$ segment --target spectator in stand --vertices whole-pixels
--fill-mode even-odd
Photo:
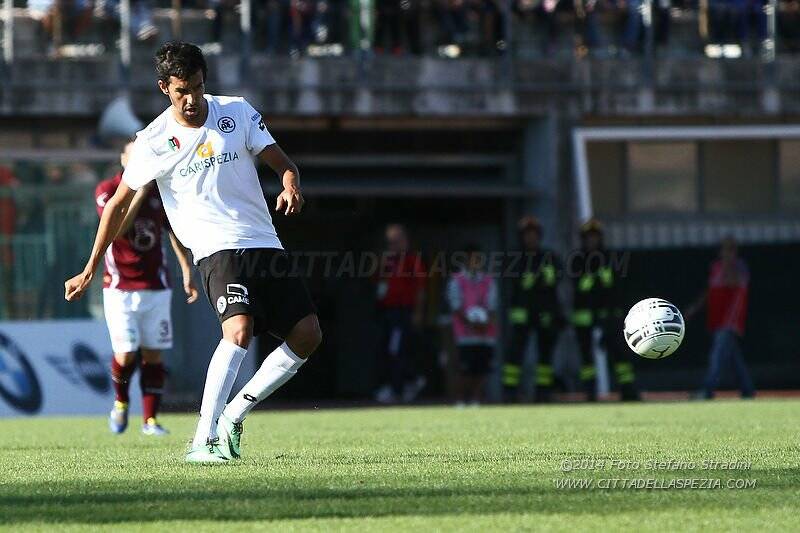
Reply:
[[[290,5],[289,13],[291,24],[291,45],[290,54],[294,57],[304,54],[307,48],[315,39],[315,29],[317,25],[318,7],[318,0],[291,0]]]
[[[764,9],[764,0],[709,0],[709,6],[710,38],[712,43],[734,43],[742,45],[743,54],[747,51],[752,32],[752,24],[754,20],[756,28],[755,35],[761,43],[766,37],[766,15]]]
[[[443,40],[442,44],[456,44],[463,47],[469,29],[468,20],[469,16],[467,4],[466,0],[440,0],[435,3],[435,9],[437,13],[441,31],[443,35]]]
[[[381,383],[375,397],[380,403],[411,402],[425,385],[425,378],[416,374],[414,333],[422,326],[425,298],[426,270],[420,255],[411,250],[406,228],[399,224],[389,224],[385,232],[387,249],[381,258],[377,280],[377,303],[381,332],[377,356]]]
[[[457,407],[467,404],[479,405],[483,399],[486,379],[490,371],[498,338],[497,320],[498,294],[496,281],[484,271],[486,261],[478,246],[470,245],[465,247],[466,259],[460,270],[452,275],[447,286],[447,296],[452,315],[452,324],[458,359],[459,379]]]
[[[582,43],[578,50],[578,55],[582,56],[600,45],[600,34],[598,16],[598,0],[574,0],[574,4],[576,27],[576,31],[581,37]]]
[[[630,52],[641,52],[644,40],[643,5],[643,0],[618,0],[617,7],[623,14],[624,20],[620,44],[623,50]],[[652,27],[654,43],[658,45],[665,45],[668,40],[670,20],[670,0],[652,0]]]
[[[40,20],[45,31],[51,39],[52,48],[49,52],[57,54],[62,44],[74,41],[90,26],[92,13],[90,0],[28,0],[27,5],[29,12],[33,18]]]
[[[778,44],[784,49],[793,53],[800,52],[800,0],[781,0],[778,5],[778,15],[777,19],[778,27]]]
[[[145,41],[156,37],[159,32],[153,21],[153,12],[151,0],[132,0],[130,4],[131,14],[131,31],[136,38],[141,41]],[[120,13],[120,0],[94,0],[94,15],[99,18],[114,18],[119,19]]]
[[[707,326],[713,337],[709,358],[709,365],[703,386],[696,396],[701,399],[712,399],[719,381],[720,374],[724,364],[732,363],[738,379],[742,398],[752,398],[756,393],[744,360],[741,347],[741,340],[744,333],[748,303],[750,274],[745,262],[738,257],[736,240],[729,236],[722,240],[719,258],[711,264],[707,289],[699,299],[687,309],[687,319],[692,317],[703,305],[707,305]]]
[[[420,52],[419,35],[419,0],[376,0],[375,39],[374,45],[377,53],[387,52],[396,55],[402,55],[408,53],[416,54]],[[451,1],[456,3],[464,0],[443,0],[446,2]]]

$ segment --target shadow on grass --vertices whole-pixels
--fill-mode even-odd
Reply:
[[[367,482],[341,480],[338,487],[295,486],[290,480],[272,481],[259,476],[248,479],[170,480],[169,484],[158,483],[134,485],[124,482],[69,482],[0,484],[0,523],[8,524],[32,522],[73,523],[149,522],[159,520],[226,520],[253,521],[310,518],[346,518],[388,516],[482,515],[500,513],[558,513],[611,515],[620,513],[672,509],[679,512],[716,508],[722,510],[734,505],[741,510],[766,511],[784,506],[786,502],[780,491],[794,491],[800,478],[800,468],[733,472],[694,472],[683,477],[749,478],[758,480],[758,487],[747,490],[617,490],[557,489],[550,478],[535,477],[527,487],[522,480],[516,480],[512,486],[464,486],[463,480],[451,487],[429,486],[422,481],[397,487],[385,487],[391,479]]]

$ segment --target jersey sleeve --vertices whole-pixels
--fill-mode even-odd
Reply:
[[[276,142],[268,130],[260,113],[253,108],[246,100],[243,100],[244,111],[246,120],[246,128],[245,132],[246,138],[246,148],[252,155],[256,156],[266,147]]]
[[[108,200],[112,197],[115,192],[109,180],[105,180],[98,184],[95,190],[95,204],[98,216],[102,216],[103,211]]]
[[[128,162],[123,174],[122,179],[129,188],[133,190],[137,190],[151,181],[159,177],[159,164],[156,156],[149,144],[147,138],[139,135],[133,145]]]

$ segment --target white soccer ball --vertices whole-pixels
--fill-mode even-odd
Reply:
[[[684,338],[685,326],[683,318],[678,308],[669,302],[659,298],[648,298],[637,303],[629,311],[624,323],[624,337],[629,347],[640,356],[651,359],[659,359],[670,355],[676,351]]]
[[[465,314],[468,321],[478,324],[484,324],[488,323],[489,319],[489,315],[486,309],[480,306],[472,306],[466,310]]]

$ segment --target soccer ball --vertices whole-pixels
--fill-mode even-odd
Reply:
[[[488,313],[486,309],[480,306],[472,306],[466,310],[465,314],[468,321],[477,324],[485,324],[489,322],[489,317]]]
[[[648,298],[637,303],[629,311],[624,323],[624,337],[629,347],[640,356],[651,359],[659,359],[674,353],[680,345],[684,337],[685,329],[684,321],[679,309],[668,301],[658,298]]]

